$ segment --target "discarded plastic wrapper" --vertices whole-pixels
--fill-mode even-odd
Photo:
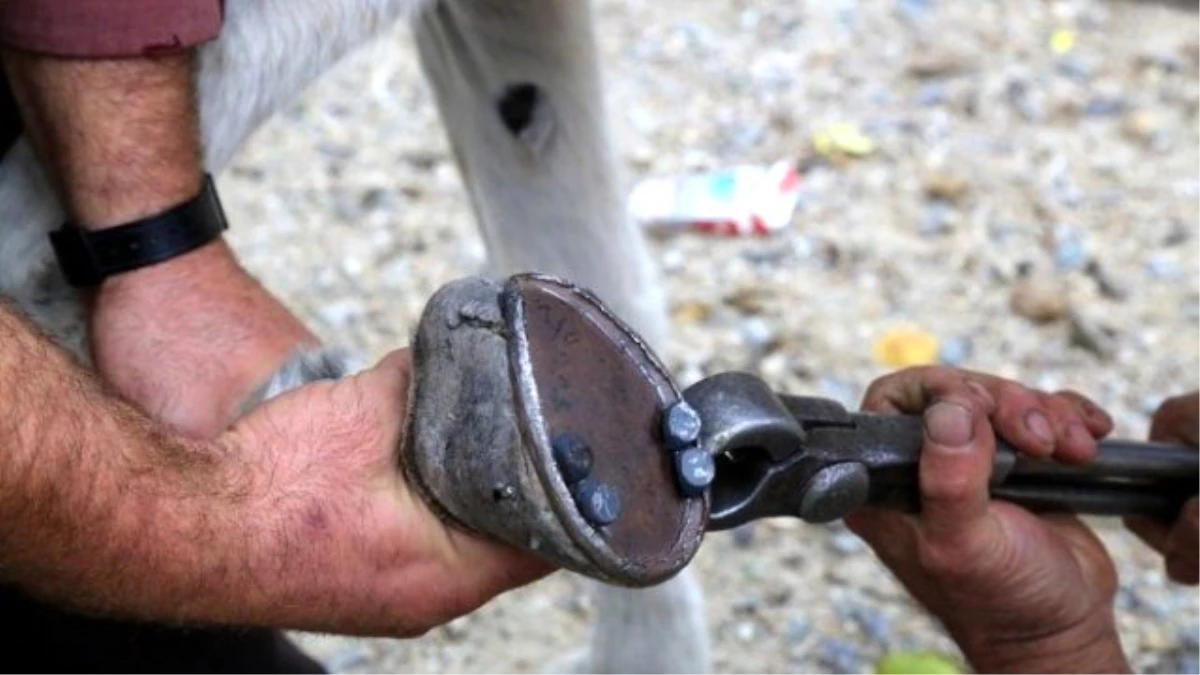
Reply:
[[[788,226],[799,200],[802,179],[793,162],[784,160],[769,167],[753,166],[738,166],[716,172],[648,178],[636,185],[627,201],[631,216],[646,228],[685,229],[730,236],[767,235]]]

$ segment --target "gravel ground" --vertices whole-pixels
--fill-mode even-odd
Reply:
[[[684,382],[731,367],[757,371],[778,387],[855,403],[870,380],[888,370],[872,357],[872,344],[890,328],[914,325],[940,338],[942,359],[1056,389],[1069,386],[1088,393],[1114,413],[1121,436],[1144,436],[1148,415],[1161,397],[1198,384],[1198,33],[1196,12],[1167,4],[1088,0],[749,2],[738,0],[601,0],[596,3],[611,100],[622,102],[616,124],[630,178],[794,157],[805,165],[803,201],[789,229],[769,239],[724,239],[695,234],[656,236],[652,247],[665,272],[676,323],[668,360]],[[351,57],[257,135],[221,180],[236,242],[248,266],[326,337],[378,354],[404,344],[425,299],[443,282],[482,270],[484,252],[406,30],[400,28]],[[711,536],[696,562],[706,588],[717,670],[744,672],[866,672],[883,652],[901,648],[954,648],[845,529],[767,520],[751,530]],[[374,641],[302,636],[304,643],[336,671],[533,671],[585,640],[591,611],[577,579],[560,574],[415,641]],[[1096,523],[1121,570],[1120,627],[1138,671],[1197,672],[1197,593],[1167,583],[1156,558],[1109,521]],[[878,146],[867,158],[823,161],[809,150],[811,133],[834,121],[857,124]],[[1051,50],[1051,37],[1064,29],[1078,40],[1066,54]],[[1014,288],[1025,316],[1040,309],[1055,319],[1040,325],[1010,308]],[[1041,272],[1019,280],[1023,262]]]

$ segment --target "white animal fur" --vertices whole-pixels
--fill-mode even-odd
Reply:
[[[425,74],[433,89],[487,246],[494,273],[537,270],[564,275],[594,290],[652,343],[662,348],[666,327],[663,301],[642,238],[624,216],[617,167],[608,135],[589,6],[581,0],[442,0],[433,4],[419,0],[234,0],[226,4],[226,22],[221,39],[200,49],[198,84],[206,167],[215,174],[225,166],[253,131],[349,51],[405,16],[412,18]],[[12,297],[49,331],[82,358],[86,358],[86,326],[81,306],[56,269],[45,234],[62,222],[62,209],[27,144],[21,141],[0,163],[0,210],[6,222],[0,242],[0,293]],[[591,652],[571,669],[588,672],[706,672],[710,662],[701,591],[688,570],[657,588],[641,592],[595,584],[596,619]],[[531,124],[515,138],[502,124],[494,103],[506,85],[534,83],[541,93]],[[294,360],[263,390],[266,396],[353,365],[335,355]]]

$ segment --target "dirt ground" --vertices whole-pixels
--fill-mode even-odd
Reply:
[[[1089,394],[1113,413],[1121,436],[1144,437],[1149,414],[1163,396],[1197,386],[1200,350],[1198,68],[1200,41],[1195,6],[1110,0],[905,0],[753,3],[742,0],[600,0],[595,3],[614,121],[628,178],[794,158],[805,166],[803,200],[789,228],[769,238],[730,239],[683,233],[653,238],[676,320],[668,361],[684,383],[729,368],[755,370],[779,388],[856,403],[870,380],[889,369],[873,358],[873,344],[891,328],[913,325],[939,338],[941,359],[1051,388],[1071,387]],[[347,60],[259,133],[220,180],[233,228],[231,236],[249,267],[326,338],[377,355],[404,344],[425,299],[443,282],[482,270],[485,254],[406,29],[401,26]],[[695,563],[704,584],[718,672],[870,672],[880,654],[897,649],[954,647],[846,530],[782,520],[709,538]],[[560,573],[417,641],[300,637],[332,670],[350,672],[532,672],[586,641],[591,611],[578,579]],[[1123,577],[1118,603],[1123,643],[1143,672],[1197,672],[1197,593],[1166,582],[1157,559],[1111,521],[1096,521]],[[833,162],[812,156],[810,137],[830,123],[854,123],[876,146],[868,156]],[[1045,272],[1033,293],[1072,310],[1064,317],[1039,325],[1009,308],[1023,262]]]

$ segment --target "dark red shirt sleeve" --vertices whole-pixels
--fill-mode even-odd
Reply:
[[[219,33],[223,16],[223,0],[0,0],[0,46],[57,56],[85,58],[130,57],[158,54],[186,49],[215,38]]]

